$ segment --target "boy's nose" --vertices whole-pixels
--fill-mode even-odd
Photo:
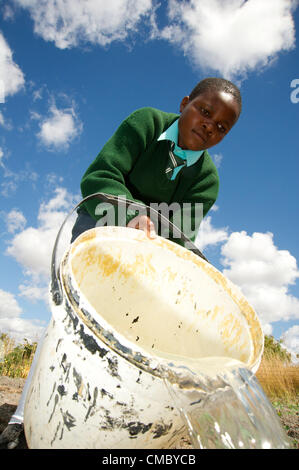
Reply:
[[[214,125],[213,122],[209,121],[205,121],[202,125],[202,126],[205,130],[209,136],[212,135],[214,129]]]

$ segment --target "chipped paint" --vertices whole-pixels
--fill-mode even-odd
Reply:
[[[242,295],[238,293],[239,299],[236,295],[235,290],[228,280],[225,279],[223,275],[205,261],[187,250],[164,239],[159,238],[154,242],[163,246],[167,244],[167,250],[173,252],[183,260],[187,260],[192,262],[193,267],[199,267],[207,273],[209,277],[218,283],[238,305],[238,307],[248,306],[251,314],[251,318],[245,308],[245,316],[243,310],[242,313],[246,321],[251,321],[250,327],[251,335],[253,336],[251,357],[249,359],[244,353],[241,358],[251,367],[261,354],[263,345],[261,339],[262,335],[258,319],[255,323],[256,316],[254,312],[247,302],[241,299]],[[147,255],[136,254],[135,260],[121,264],[121,256],[120,256],[119,248],[112,253],[107,255],[114,259],[110,259],[110,266],[109,271],[104,270],[108,277],[117,272],[119,283],[120,276],[126,271],[131,276],[134,267],[134,278],[142,274],[147,276],[151,276],[157,271],[151,262],[150,267],[150,273],[144,270],[144,265]],[[118,346],[127,357],[132,356],[131,351],[126,348],[114,338],[110,334],[110,345]],[[178,289],[175,304],[179,307],[181,300],[182,289]],[[189,292],[187,286],[186,281],[184,281],[182,287],[185,293],[188,291],[188,295],[193,299],[193,292]],[[211,313],[211,318],[215,319],[219,314],[217,307]],[[94,332],[97,334],[101,329],[100,337],[102,337],[103,329],[95,327]],[[107,253],[102,253],[103,262],[106,267],[106,257]],[[94,239],[94,234],[92,234],[90,239],[84,236],[84,242]],[[98,233],[105,238],[108,234],[99,230]],[[135,337],[135,342],[138,336],[138,343],[143,340],[138,333]],[[135,355],[137,362],[140,362],[140,358],[143,354]],[[89,249],[95,249],[94,245],[86,250],[90,255]],[[82,250],[79,245],[77,245],[80,249],[79,255],[82,256]],[[109,345],[109,339],[106,335],[106,344]],[[88,254],[88,263],[91,263],[91,258]],[[81,274],[82,277],[85,269],[82,269]],[[151,260],[154,260],[151,254]],[[145,356],[142,361],[145,361]],[[76,252],[71,253],[75,255]]]
[[[84,419],[85,423],[89,417],[89,416],[94,410],[96,406],[97,399],[98,393],[98,387],[95,387],[93,395],[93,402],[89,407],[85,417]]]
[[[53,316],[37,368],[37,372],[29,393],[30,399],[25,409],[25,426],[28,430],[29,448],[114,448],[120,445],[124,448],[165,448],[179,438],[183,429],[179,412],[174,408],[162,379],[166,375],[176,381],[178,368],[182,372],[193,366],[184,362],[177,364],[177,359],[185,361],[186,357],[177,357],[161,349],[161,335],[170,330],[176,348],[179,344],[179,338],[188,338],[185,342],[189,348],[190,337],[195,344],[205,339],[207,343],[213,331],[206,333],[206,326],[217,324],[217,330],[223,346],[223,351],[236,347],[245,350],[240,352],[241,359],[252,365],[259,360],[261,337],[258,321],[254,312],[246,300],[226,279],[205,261],[181,247],[159,237],[151,241],[134,229],[129,233],[130,242],[139,242],[136,255],[122,253],[118,245],[109,251],[103,241],[111,237],[125,236],[126,229],[106,227],[92,230],[77,239],[63,259],[59,273],[63,294],[63,303],[57,307],[52,304]],[[166,282],[175,286],[170,296],[175,321],[168,321],[163,327],[163,315],[158,316],[159,321],[148,341],[148,349],[144,349],[144,333],[148,331],[147,321],[153,322],[153,314],[159,313],[159,305],[145,315],[142,305],[135,309],[126,303],[127,294],[133,295],[145,279],[149,281],[144,292],[157,279],[156,290]],[[131,339],[127,338],[109,323],[109,315],[105,316],[99,305],[98,311],[89,303],[80,286],[87,274],[81,263],[83,259],[87,266],[93,265],[110,284],[109,303],[115,301],[117,325],[127,325],[127,330],[132,327]],[[205,272],[220,292],[224,291],[234,302],[240,310],[241,317],[233,310],[224,312],[220,303],[211,308],[201,308],[201,296],[192,290],[192,276],[196,276],[199,269]],[[166,264],[164,271],[157,269],[157,254],[146,251],[152,247],[163,248],[176,258],[175,267]],[[187,263],[191,273],[183,278],[179,268],[180,263]],[[188,299],[191,316],[182,316],[181,311]],[[202,386],[202,393],[209,389],[211,379],[209,375]],[[251,356],[247,350],[246,337],[252,338]],[[79,262],[75,267],[72,258],[78,256]],[[247,329],[246,335],[241,336],[245,324]],[[104,247],[99,252],[95,243]],[[91,245],[84,251],[84,243]],[[143,253],[137,251],[146,247]]]
[[[64,425],[65,425],[69,432],[71,429],[71,428],[75,426],[76,424],[76,419],[67,411],[64,412],[61,407],[60,410],[63,420]]]
[[[153,431],[153,439],[156,439],[167,434],[169,434],[168,433],[172,427],[172,423],[166,424],[163,422],[161,423],[157,423],[154,427],[152,433]]]
[[[66,390],[65,389],[64,385],[59,385],[57,388],[57,390],[60,396],[63,396],[67,394]]]
[[[57,393],[55,396],[53,409],[51,415],[50,415],[48,423],[50,423],[52,419],[57,405],[59,400],[59,396]]]
[[[78,396],[82,396],[82,394],[84,386],[82,376],[78,373],[74,367],[73,368],[73,372],[74,382],[77,389],[76,395],[76,399]]]
[[[108,367],[110,372],[112,376],[118,378],[120,381],[121,379],[121,378],[118,373],[118,361],[117,357],[112,357],[114,358],[107,358],[108,363]]]
[[[152,423],[146,424],[145,424],[138,421],[136,422],[131,422],[126,426],[130,435],[130,437],[138,437],[136,436],[140,433],[144,434],[145,433],[152,427]]]

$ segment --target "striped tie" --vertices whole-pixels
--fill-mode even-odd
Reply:
[[[186,166],[187,162],[187,161],[179,157],[173,153],[174,147],[175,149],[175,145],[172,141],[171,145],[171,149],[169,151],[169,161],[166,168],[165,173],[167,177],[169,180],[174,179],[175,179],[176,174],[179,172],[182,167]]]

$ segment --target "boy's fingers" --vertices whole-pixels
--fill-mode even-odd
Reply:
[[[150,239],[151,238],[156,238],[157,235],[156,234],[155,228],[153,223],[148,217],[148,233],[147,233]]]
[[[143,231],[149,236],[150,229],[149,226],[149,220],[147,216],[140,216],[140,219],[139,217],[137,228]]]
[[[149,238],[156,238],[156,234],[154,225],[150,218],[147,216],[141,216],[140,219],[138,228],[144,231]]]
[[[129,222],[127,226],[133,228],[139,229],[145,232],[148,237],[154,239],[152,238],[156,238],[157,234],[156,236],[155,228],[153,223],[149,217],[144,215],[142,215],[134,218]]]

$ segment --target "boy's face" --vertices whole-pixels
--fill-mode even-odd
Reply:
[[[239,117],[239,106],[234,97],[228,93],[210,90],[202,93],[190,101],[188,97],[183,98],[180,107],[181,115],[179,119],[179,133],[178,144],[182,149],[195,150],[204,150],[212,147],[220,142],[233,126]]]

